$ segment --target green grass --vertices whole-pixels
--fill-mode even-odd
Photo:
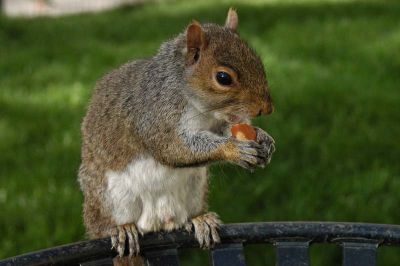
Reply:
[[[276,110],[272,116],[256,121],[276,138],[277,151],[269,167],[252,174],[232,165],[217,165],[213,167],[211,185],[210,208],[219,213],[225,222],[243,222],[289,220],[307,220],[394,223],[400,224],[400,138],[400,3],[395,1],[259,1],[236,2],[240,20],[240,32],[260,54],[266,66]],[[162,41],[172,37],[179,32],[194,18],[203,21],[223,22],[230,3],[207,1],[198,3],[172,2],[126,8],[94,15],[83,15],[60,18],[16,19],[0,18],[0,258],[83,239],[84,233],[81,216],[82,197],[76,179],[80,158],[80,123],[94,84],[104,73],[129,60],[154,54]],[[316,247],[311,251],[315,265],[338,265],[340,261],[339,247]],[[251,265],[273,265],[273,248],[266,246],[248,247],[247,255]],[[380,265],[397,265],[400,258],[399,252],[386,247],[379,254]],[[184,265],[204,264],[206,253],[186,252]]]

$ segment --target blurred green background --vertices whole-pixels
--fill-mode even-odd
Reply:
[[[400,224],[400,1],[319,1],[313,0],[291,1],[177,1],[143,4],[95,14],[86,14],[55,18],[15,19],[0,16],[0,258],[84,239],[81,211],[82,196],[76,178],[80,160],[80,124],[89,98],[96,81],[108,71],[129,60],[153,55],[163,41],[181,32],[192,19],[223,23],[229,6],[236,6],[239,14],[239,32],[261,55],[266,68],[276,109],[272,116],[254,121],[273,135],[277,143],[277,151],[269,167],[251,174],[235,166],[220,164],[212,167],[210,209],[219,213],[225,223],[291,220],[309,220],[390,223]],[[340,265],[340,247],[322,245],[311,248],[312,262],[316,265]],[[271,246],[246,247],[248,265],[274,265],[274,254]],[[382,248],[379,253],[379,262],[383,265],[399,265],[400,253],[393,248]],[[184,265],[205,265],[207,256],[205,252],[183,251]]]

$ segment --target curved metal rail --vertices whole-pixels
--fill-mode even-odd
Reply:
[[[310,265],[309,252],[309,245],[315,243],[333,243],[343,246],[343,265],[348,266],[353,265],[368,266],[376,265],[376,250],[381,245],[400,245],[400,225],[353,223],[311,222],[264,222],[262,223],[252,223],[230,224],[223,225],[220,229],[221,244],[211,250],[212,265],[245,265],[243,245],[250,244],[273,244],[276,248],[276,265],[282,266],[301,265]],[[109,238],[79,242],[47,249],[10,258],[0,261],[0,266],[23,265],[112,265],[112,257],[116,256],[116,252],[111,249],[111,242]],[[141,250],[149,265],[179,265],[178,249],[199,247],[193,235],[185,231],[179,230],[168,233],[164,232],[147,234],[140,238]]]

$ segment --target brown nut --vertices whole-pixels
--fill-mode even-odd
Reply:
[[[257,134],[254,128],[251,126],[247,124],[237,124],[233,126],[232,126],[231,130],[232,136],[239,140],[243,141],[244,140],[251,140],[256,141],[257,137]]]

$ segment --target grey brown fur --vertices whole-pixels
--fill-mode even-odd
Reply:
[[[118,225],[112,216],[112,206],[107,197],[107,183],[106,172],[111,171],[122,171],[132,162],[144,155],[149,156],[161,164],[173,168],[181,168],[202,166],[217,161],[228,161],[250,169],[256,166],[263,166],[269,161],[274,150],[274,143],[271,137],[261,129],[257,129],[258,141],[239,141],[224,134],[229,128],[231,123],[225,119],[217,119],[212,115],[216,109],[222,115],[240,113],[244,122],[260,113],[270,113],[273,109],[263,66],[259,58],[238,35],[235,29],[220,26],[213,24],[201,25],[195,22],[188,27],[194,27],[193,36],[186,31],[175,38],[162,44],[157,54],[151,58],[129,62],[108,74],[98,82],[82,125],[83,142],[82,149],[82,162],[79,173],[79,181],[85,198],[83,215],[88,235],[92,238],[111,236],[118,233]],[[232,68],[238,76],[237,88],[225,91],[212,80],[210,70],[220,66]],[[218,240],[217,236],[202,238],[199,232],[204,219],[210,219],[216,223],[211,229],[214,234],[219,222],[217,218],[207,216],[207,187],[205,185],[203,202],[199,202],[202,211],[194,217],[190,217],[199,240],[209,242],[203,245],[207,248],[213,240]],[[208,129],[193,131],[183,118],[190,108],[198,111],[195,116],[186,118],[193,121],[204,115],[213,121],[213,125]],[[194,38],[195,47],[188,47],[189,38]],[[189,219],[187,223],[180,226],[192,227]],[[195,60],[195,53],[200,53],[200,59]],[[197,34],[201,30],[202,38]]]

